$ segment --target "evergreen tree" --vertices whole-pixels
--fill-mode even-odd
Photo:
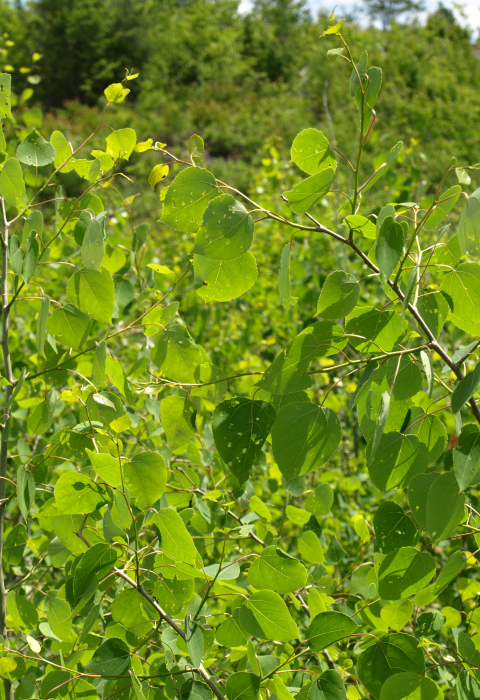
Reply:
[[[384,30],[388,29],[393,19],[397,19],[403,15],[420,12],[425,8],[423,0],[365,0],[368,14],[372,20],[380,20]]]

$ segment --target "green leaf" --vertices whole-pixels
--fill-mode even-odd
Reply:
[[[424,587],[433,578],[436,567],[434,558],[427,552],[420,552],[413,547],[407,546],[389,553],[381,562],[378,574],[378,589],[380,597],[386,600],[400,600],[416,593]]]
[[[11,73],[0,73],[0,118],[3,119],[7,118],[11,118]]]
[[[229,301],[241,296],[251,288],[257,277],[257,266],[255,258],[249,251],[234,260],[211,260],[199,255],[194,255],[194,282],[197,293],[204,301]]]
[[[106,358],[106,375],[108,379],[119,391],[126,400],[131,403],[135,403],[135,398],[131,390],[126,376],[122,366],[118,360],[109,353]]]
[[[236,608],[233,612],[231,616],[226,619],[216,630],[216,639],[217,643],[223,646],[232,647],[243,646],[246,642],[249,636],[248,632],[244,630],[240,623],[240,608]]]
[[[392,397],[397,401],[403,401],[414,396],[421,389],[422,381],[422,374],[418,365],[407,355],[402,355],[399,363],[399,358],[395,356],[389,358],[386,364],[386,378],[389,388],[393,388]]]
[[[102,268],[101,273],[95,270],[83,269],[78,271],[68,279],[67,290],[67,294],[78,309],[83,312],[91,315],[95,320],[109,324],[111,323],[114,305],[114,287],[112,277],[110,273],[106,268]]]
[[[341,676],[336,670],[326,670],[311,684],[308,694],[308,700],[347,700],[346,690]]]
[[[165,164],[159,164],[155,165],[152,169],[148,178],[148,182],[153,190],[157,184],[163,180],[168,176],[169,172],[169,166]]]
[[[193,579],[183,580],[179,580],[175,579],[160,579],[156,581],[153,591],[153,595],[158,601],[163,610],[170,615],[178,615],[185,604],[189,603],[194,594],[194,588]]]
[[[443,700],[443,692],[433,680],[424,675],[420,675],[410,672],[405,672],[389,677],[381,688],[380,700]]]
[[[195,343],[185,326],[175,325],[164,330],[157,336],[157,340],[153,356],[153,361],[157,366],[167,377],[173,381],[180,382],[195,383],[194,369],[205,361],[200,349]]]
[[[210,201],[203,215],[202,225],[196,234],[196,243],[193,252],[211,260],[231,260],[239,257],[245,253],[250,247],[253,239],[254,225],[253,219],[242,204],[234,199],[233,195],[223,194]]]
[[[3,550],[3,559],[12,566],[17,566],[21,563],[28,537],[24,523],[19,523],[10,530],[5,538]]]
[[[10,672],[14,671],[17,667],[17,661],[12,657],[2,657],[0,660],[0,673],[3,675]],[[28,638],[27,634],[27,640],[33,638]]]
[[[345,317],[354,309],[357,303],[360,291],[360,287],[356,279],[352,274],[341,271],[337,271],[330,274],[327,278],[322,288],[317,307],[316,315],[328,319],[336,319]]]
[[[191,159],[194,165],[198,165],[203,161],[204,157],[204,142],[202,137],[196,134],[193,134],[188,141],[188,148]]]
[[[14,234],[9,237],[8,252],[11,265],[11,268],[15,275],[20,275],[23,269],[24,255],[23,251],[20,247],[20,239]]]
[[[114,83],[105,88],[104,93],[108,101],[114,103],[119,103],[123,102],[126,96],[130,93],[129,89],[123,87],[122,83]]]
[[[251,640],[249,639],[247,643],[247,655],[248,661],[255,675],[262,677],[262,674],[259,662],[255,652],[255,649]]]
[[[383,491],[394,488],[405,488],[413,477],[425,471],[428,465],[428,447],[413,435],[399,433],[395,432],[384,433],[381,439],[372,461],[368,463],[369,474],[374,484]],[[367,457],[369,452],[370,442],[367,448]]]
[[[459,198],[462,189],[460,185],[456,185],[443,192],[440,196],[441,200],[445,200],[437,204],[423,226],[426,231],[431,231],[436,229],[442,222],[454,207]],[[459,242],[461,238],[465,233],[462,229],[462,222],[465,211],[466,210],[471,199],[469,199],[466,206],[462,212],[462,217],[458,232]],[[462,253],[467,251],[462,249]]]
[[[25,208],[26,200],[26,190],[21,167],[19,161],[14,158],[9,158],[4,164],[0,174],[0,195],[4,198],[7,205],[21,210]]]
[[[229,700],[258,700],[259,696],[260,682],[260,678],[254,674],[241,671],[230,675],[226,684],[226,695]]]
[[[390,410],[391,396],[389,392],[383,392],[382,399],[378,415],[378,421],[375,427],[375,430],[371,444],[368,463],[371,463],[375,455],[385,430]]]
[[[196,427],[195,420],[197,411],[194,404],[180,396],[168,396],[160,402],[160,413],[162,425],[165,431],[169,447],[172,451],[185,446],[196,433]]]
[[[289,504],[286,508],[286,515],[289,521],[301,527],[302,527],[309,521],[311,516],[309,512],[301,508],[296,507]]]
[[[367,51],[363,51],[359,61],[356,65],[352,70],[350,78],[350,82],[349,87],[350,96],[354,97],[359,90],[362,85],[364,81],[366,72],[368,67],[368,55]]]
[[[329,192],[335,175],[335,167],[330,166],[306,179],[294,186],[292,190],[284,193],[293,211],[298,214],[304,214],[320,199]]]
[[[341,426],[337,415],[330,408],[323,408],[310,403],[291,403],[281,409],[278,414],[272,430],[272,445],[274,456],[280,470],[287,481],[297,476],[310,472],[326,463],[333,455],[341,442]]]
[[[130,666],[130,654],[127,644],[121,639],[113,637],[104,642],[96,649],[92,658],[86,667],[86,671],[103,676],[117,676],[125,674]]]
[[[267,640],[288,641],[299,637],[298,629],[288,610],[286,605],[282,599],[277,593],[267,590],[264,590],[253,593],[250,597],[243,605],[240,612],[240,622],[245,629],[252,634]],[[251,618],[252,614],[255,621],[252,626]],[[260,629],[260,635],[255,633]]]
[[[324,35],[335,35],[339,33],[345,21],[345,19],[343,19],[333,26],[329,27],[326,31],[325,29]]]
[[[349,340],[352,346],[360,352],[389,352],[393,350],[403,332],[403,326],[401,318],[396,312],[387,310],[378,310],[372,307],[356,307],[350,315],[346,325],[346,333],[355,336],[361,336],[360,338],[356,337],[350,337]]]
[[[308,644],[313,651],[318,652],[345,638],[350,636],[357,628],[357,624],[348,616],[343,613],[335,611],[328,610],[318,614],[311,622],[307,634]]]
[[[415,418],[414,424],[411,422],[406,432],[413,435],[417,435],[421,442],[425,443],[429,451],[429,463],[437,461],[443,453],[447,444],[447,435],[443,424],[437,416],[433,415],[427,415],[423,413],[423,409],[417,407],[412,410],[419,414]],[[412,416],[415,414],[412,411]]]
[[[328,565],[338,565],[346,557],[346,553],[343,549],[335,536],[333,536],[331,540],[327,550],[325,554],[325,563]]]
[[[310,530],[305,530],[298,540],[298,547],[300,553],[305,560],[311,563],[323,563],[325,558],[324,551],[316,534]]]
[[[172,508],[163,508],[154,516],[153,520],[159,529],[161,534],[161,549],[166,556],[176,561],[184,562],[188,564],[195,565],[197,551],[192,538],[190,534],[187,530],[180,516]]]
[[[29,236],[26,247],[23,267],[22,276],[26,284],[31,280],[35,273],[38,264],[39,256],[39,244],[36,236],[36,232],[32,231]]]
[[[468,198],[462,211],[458,231],[458,241],[462,254],[469,253],[476,256],[480,251],[480,188],[472,193]]]
[[[29,419],[28,426],[30,432],[36,434],[44,434],[53,423],[55,409],[57,402],[57,393],[53,389],[46,392],[45,398],[34,410]]]
[[[442,329],[450,310],[447,301],[443,295],[439,291],[420,295],[417,305],[418,310],[423,319],[433,334],[438,337]]]
[[[50,143],[55,152],[54,167],[58,168],[71,158],[72,154],[72,149],[70,145],[67,141],[63,133],[57,130],[52,132],[50,139]],[[70,172],[73,168],[73,157],[70,161],[60,172]]]
[[[424,650],[418,647],[418,641],[412,636],[401,633],[394,633],[386,636],[371,645],[358,657],[357,672],[360,679],[367,689],[374,697],[379,698],[383,683],[391,676],[405,672],[420,674],[425,670]]]
[[[189,655],[194,666],[198,668],[201,665],[204,654],[204,642],[202,628],[195,620],[191,619],[190,615],[187,613],[185,620],[185,641],[187,645]]]
[[[364,95],[362,96],[360,92],[356,94],[356,103],[359,110],[359,124],[361,119],[361,101],[363,96],[363,109],[364,131],[368,128],[368,124],[381,87],[382,77],[382,72],[381,68],[373,66],[367,70],[368,81]]]
[[[88,449],[85,450],[90,460],[93,469],[100,478],[100,480],[114,486],[121,484],[122,480],[120,465],[118,457],[115,457],[108,453],[98,453]]]
[[[434,471],[427,474],[421,474],[413,477],[409,485],[408,492],[408,499],[412,514],[419,526],[425,529],[427,528],[427,499],[429,490],[433,483],[440,475]]]
[[[450,318],[457,327],[473,335],[480,335],[480,318],[477,311],[480,306],[480,264],[476,263],[462,263],[453,271],[446,275],[441,286],[441,291],[445,293],[451,302],[453,308],[450,313]]]
[[[473,371],[469,373],[461,380],[455,386],[451,399],[451,406],[454,414],[458,413],[467,401],[468,402],[475,392],[480,381],[480,363],[478,363]]]
[[[106,144],[106,152],[116,160],[123,159],[121,158],[128,160],[136,144],[136,134],[134,130],[130,128],[124,128],[113,132],[107,136],[105,140]]]
[[[124,482],[128,489],[130,496],[135,499],[137,507],[144,509],[153,505],[156,501],[160,499],[165,489],[168,472],[167,467],[163,458],[160,454],[150,451],[137,453],[131,460],[126,462],[123,468]]]
[[[336,61],[343,53],[345,49],[344,47],[340,48],[337,48],[328,50],[327,53],[327,58],[332,61]]]
[[[92,591],[92,585],[106,577],[112,570],[115,565],[117,559],[117,555],[114,549],[107,543],[100,542],[89,548],[82,556],[75,570],[73,585],[73,590],[76,603],[89,591],[92,596],[95,591],[95,586]]]
[[[425,588],[416,595],[414,601],[415,605],[422,606],[429,605],[458,575],[466,565],[468,559],[464,551],[455,551],[449,558],[442,568],[436,581]]]
[[[458,441],[457,446],[453,451],[453,461],[456,479],[458,483],[460,490],[463,491],[469,486],[476,483],[480,480],[480,431],[475,424],[468,424],[462,431]]]
[[[434,544],[450,537],[464,518],[464,509],[465,499],[464,494],[460,493],[456,477],[454,472],[447,472],[442,474],[434,481],[429,490],[427,500],[426,522],[427,530]]]
[[[55,670],[45,675],[42,680],[41,685],[41,693],[43,698],[54,698],[58,700],[95,700],[96,696],[96,691],[95,687],[86,681],[77,677],[73,679],[71,673],[64,671],[59,671]]]
[[[286,243],[282,251],[280,269],[278,279],[278,285],[280,300],[283,307],[287,310],[298,302],[298,298],[291,295],[290,265],[291,253],[292,252],[290,243]]]
[[[104,341],[102,341],[98,343],[97,342],[93,359],[92,379],[98,390],[106,385],[106,345]]]
[[[457,677],[454,689],[453,700],[475,700],[480,699],[480,686],[477,682],[466,670],[462,670]]]
[[[308,128],[299,133],[294,139],[291,150],[291,161],[297,164],[306,173],[313,175],[329,167],[335,168],[336,164],[334,152],[330,150],[328,140],[319,130],[312,128]]]
[[[393,600],[383,607],[380,614],[382,619],[391,628],[398,632],[400,632],[410,619],[412,617],[414,609],[413,603],[408,599],[402,599],[400,600]]]
[[[24,595],[17,594],[19,589],[9,590],[6,601],[7,612],[13,622],[13,625],[22,632],[29,632],[37,627],[38,619],[37,611],[33,603],[28,600]]]
[[[104,254],[105,222],[106,212],[102,212],[91,219],[86,229],[82,244],[81,257],[82,263],[85,268],[101,272],[102,268],[102,262]]]
[[[337,348],[342,349],[346,343],[345,333],[342,327],[329,321],[323,321],[310,325],[305,329],[288,344],[287,348],[276,357],[274,361],[266,370],[257,385],[266,391],[275,394],[289,394],[305,390],[313,384],[311,377],[306,375],[310,362],[317,357],[335,353]]]
[[[39,353],[45,356],[44,354],[45,338],[47,323],[48,316],[49,312],[50,300],[48,296],[44,296],[42,300],[40,310],[37,318],[36,331],[36,348]]]
[[[17,496],[18,506],[23,517],[28,521],[28,513],[35,499],[35,482],[32,473],[26,469],[23,465],[19,465],[17,473]]]
[[[56,155],[55,151],[51,144],[46,141],[36,130],[32,130],[23,140],[17,148],[16,155],[19,161],[27,165],[38,167],[42,167],[53,162]]]
[[[196,232],[201,224],[203,215],[210,200],[214,198],[218,193],[215,177],[205,169],[197,167],[190,167],[180,172],[168,189],[163,206],[163,212],[160,221],[177,230],[192,233]]]
[[[107,501],[105,488],[97,484],[86,475],[73,471],[68,471],[61,475],[55,486],[54,493],[59,515],[66,514],[84,514],[93,512],[103,505]]]
[[[434,636],[441,630],[445,623],[446,619],[444,616],[437,612],[431,612],[427,613],[422,613],[417,619],[417,628],[415,631],[416,636],[420,638],[423,637]]]
[[[277,416],[275,410],[271,404],[265,401],[258,401],[245,398],[233,398],[222,402],[216,406],[212,419],[212,430],[218,452],[238,481],[242,484],[249,478],[250,470],[259,458],[264,444]]]
[[[65,642],[73,643],[77,636],[75,632],[72,628],[72,613],[69,604],[64,600],[58,597],[49,598],[47,608],[47,620],[54,634],[60,639]]]
[[[121,623],[124,627],[138,636],[140,636],[151,628],[151,624],[142,604],[143,599],[140,593],[134,588],[129,587],[124,589],[116,595],[111,608],[112,618],[117,622]]]
[[[379,506],[374,516],[373,523],[375,531],[375,551],[385,554],[406,546],[414,546],[418,540],[418,531],[410,517],[404,513],[402,508],[392,501],[386,501]]]
[[[377,231],[376,224],[366,217],[359,215],[350,215],[345,217],[344,224],[348,226],[350,230],[360,233],[366,238],[375,240],[377,236]]]
[[[325,515],[330,512],[333,502],[334,496],[332,488],[328,483],[322,483],[316,487],[314,492],[309,495],[305,504],[305,509],[318,517]]]
[[[248,570],[248,578],[251,584],[259,590],[264,589],[272,590],[280,594],[285,594],[299,589],[306,585],[307,577],[307,571],[301,562],[287,554],[275,546],[269,546],[263,550],[261,556],[255,559]]]
[[[81,311],[71,304],[67,304],[64,306],[56,307],[48,320],[48,332],[53,336],[57,338],[59,343],[77,350],[82,350],[88,338],[92,323],[91,317]]]
[[[391,217],[387,217],[382,223],[377,240],[375,256],[380,272],[380,278],[382,283],[386,283],[392,273],[395,269],[402,258],[406,237],[406,233],[405,228]]]

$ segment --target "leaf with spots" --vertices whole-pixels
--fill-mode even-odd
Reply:
[[[210,201],[203,216],[202,226],[198,231],[196,237],[196,244],[193,252],[211,260],[231,260],[239,257],[248,251],[252,242],[254,229],[253,219],[242,204],[234,199],[233,195],[225,194]]]
[[[164,203],[162,216],[160,221],[177,230],[189,233],[195,233],[201,225],[203,215],[210,200],[218,194],[217,184],[214,175],[201,167],[190,167],[180,172],[168,189]]]
[[[404,513],[402,508],[392,501],[387,501],[379,505],[373,520],[376,538],[375,543],[375,551],[385,554],[407,545],[415,545],[418,539],[418,530],[410,517]]]
[[[336,163],[334,153],[330,148],[328,139],[319,130],[312,128],[308,128],[299,133],[294,139],[291,150],[291,160],[295,163],[305,172],[312,175],[328,167],[335,167]]]
[[[246,398],[233,398],[222,402],[215,409],[212,420],[212,430],[218,452],[238,480],[241,485],[249,478],[250,470],[260,456],[264,444],[276,417],[276,412],[272,405],[265,401],[259,401]]]
[[[287,481],[295,477],[310,472],[326,463],[335,452],[341,442],[341,427],[340,422],[335,412],[328,408],[322,408],[308,402],[293,403],[283,407],[279,412],[272,431],[272,444],[274,456],[280,470]]]

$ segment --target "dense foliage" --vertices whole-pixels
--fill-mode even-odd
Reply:
[[[477,628],[480,454],[480,409],[474,397],[479,384],[480,190],[471,191],[477,167],[453,160],[430,196],[415,186],[408,168],[401,167],[403,142],[389,142],[386,157],[363,175],[362,154],[374,136],[382,71],[369,63],[367,51],[355,57],[332,16],[329,57],[350,74],[344,87],[358,139],[351,159],[315,127],[303,129],[292,142],[290,167],[282,167],[273,146],[248,195],[218,179],[204,164],[204,140],[194,133],[182,158],[154,139],[139,141],[131,126],[114,129],[108,123],[125,103],[136,74],[106,88],[101,121],[88,139],[74,149],[58,129],[46,140],[39,132],[41,114],[11,92],[10,74],[0,74],[1,154],[3,415],[1,421],[0,480],[0,665],[5,700],[62,698],[232,700],[337,700],[468,699],[480,697],[480,635]],[[147,183],[160,192],[161,220],[156,226],[144,221],[144,200],[131,176],[141,158],[156,159]]]

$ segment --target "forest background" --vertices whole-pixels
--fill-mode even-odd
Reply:
[[[35,89],[28,105],[39,104],[46,115],[45,129],[59,128],[75,143],[94,128],[103,104],[103,90],[109,83],[123,79],[126,67],[141,74],[131,85],[132,94],[110,120],[112,127],[132,126],[140,140],[148,137],[185,149],[186,140],[195,132],[204,136],[208,163],[214,174],[247,191],[259,186],[253,175],[261,161],[269,169],[271,159],[289,162],[288,150],[296,133],[307,126],[317,126],[330,134],[335,123],[335,138],[348,154],[355,149],[355,124],[351,119],[343,86],[347,69],[328,62],[325,45],[318,40],[329,19],[322,11],[316,20],[302,0],[257,0],[247,13],[239,13],[236,0],[47,0],[16,4],[0,0],[0,20],[4,49],[2,70],[13,71],[16,93],[27,87]],[[367,49],[373,63],[380,66],[388,77],[377,104],[379,118],[366,152],[367,160],[381,160],[394,135],[404,141],[409,178],[402,182],[407,189],[416,184],[428,189],[428,183],[439,181],[454,153],[461,162],[480,152],[480,64],[470,32],[458,25],[451,11],[441,6],[422,23],[406,16],[394,19],[385,31],[365,24],[365,13],[344,30],[354,53]],[[40,127],[42,116],[29,114],[31,126]],[[150,163],[144,158],[141,167],[147,172]]]

